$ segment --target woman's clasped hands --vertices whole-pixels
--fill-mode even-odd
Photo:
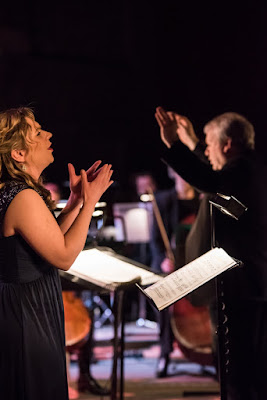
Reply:
[[[113,172],[111,164],[106,164],[99,168],[101,161],[97,160],[87,171],[82,170],[80,175],[76,174],[74,166],[70,162],[68,165],[70,188],[71,193],[70,198],[72,204],[83,204],[88,197],[92,201],[94,198],[97,203],[101,196],[108,188],[108,187],[114,182],[110,180]]]
[[[113,182],[111,179],[112,173],[113,175],[113,170],[111,169],[112,165],[110,164],[105,164],[98,171],[94,173],[95,175],[93,179],[88,180],[88,174],[85,170],[81,169],[81,193],[84,205],[89,201],[92,202],[97,202],[101,197],[104,192],[110,187]]]

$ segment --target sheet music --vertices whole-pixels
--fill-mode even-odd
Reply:
[[[147,285],[153,283],[162,278],[162,277],[147,270],[132,264],[125,258],[120,259],[113,251],[101,251],[95,248],[93,249],[85,250],[81,252],[69,270],[66,272],[84,279],[96,284],[101,287],[116,288],[119,286],[133,282],[137,282],[142,285]]]
[[[145,289],[143,292],[149,296],[154,302],[159,310],[163,309],[175,302],[205,283],[236,264],[236,261],[229,256],[222,248],[214,248],[200,257],[167,276],[162,280]]]

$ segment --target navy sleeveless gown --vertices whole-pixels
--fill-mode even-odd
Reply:
[[[2,229],[3,220],[7,209],[14,197],[22,190],[29,188],[26,184],[13,181],[6,184],[4,188],[0,190],[0,397],[6,400],[68,400],[68,394],[65,357],[64,316],[60,281],[57,269],[49,264],[33,251],[20,235],[16,235],[3,238]]]

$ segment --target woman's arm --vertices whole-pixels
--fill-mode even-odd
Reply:
[[[113,172],[110,165],[104,165],[97,177],[91,182],[87,182],[87,176],[85,170],[81,171],[81,178],[83,205],[80,210],[78,215],[64,236],[56,221],[39,195],[31,189],[26,189],[19,193],[11,203],[6,213],[4,224],[4,236],[9,236],[13,234],[20,234],[37,253],[51,264],[61,269],[68,270],[80,252],[84,247],[91,218],[96,203],[104,192],[112,183],[110,179]]]
[[[77,202],[72,201],[71,196],[72,198],[71,194],[66,205],[62,211],[60,213],[57,218],[57,222],[63,234],[64,235],[69,229],[78,215],[81,209],[82,203],[82,202],[77,203]]]

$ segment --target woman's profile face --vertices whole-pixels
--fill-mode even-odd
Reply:
[[[52,134],[42,129],[40,124],[36,121],[26,116],[26,120],[30,127],[27,133],[28,144],[28,148],[25,153],[25,163],[26,169],[29,174],[35,178],[36,178],[38,174],[38,178],[42,172],[48,165],[54,161],[53,152],[51,145],[51,140]]]

